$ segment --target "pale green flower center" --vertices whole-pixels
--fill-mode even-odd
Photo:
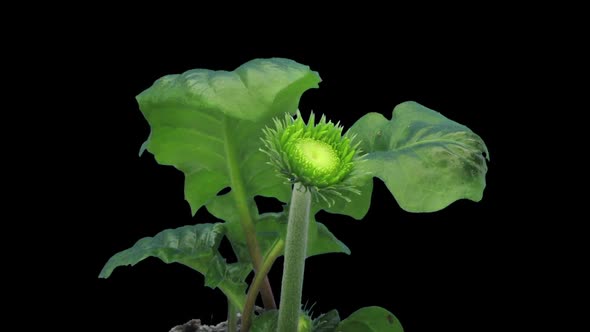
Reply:
[[[303,159],[303,163],[314,170],[324,173],[329,173],[338,167],[340,160],[332,146],[324,142],[307,138],[296,143],[296,150]]]

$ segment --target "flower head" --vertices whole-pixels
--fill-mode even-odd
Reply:
[[[362,158],[359,154],[358,143],[353,144],[354,138],[342,134],[343,127],[326,120],[325,116],[322,116],[318,124],[315,124],[315,116],[312,111],[307,125],[303,120],[298,110],[296,119],[287,113],[282,120],[274,118],[275,128],[265,128],[263,140],[264,146],[261,150],[270,157],[269,164],[274,165],[279,174],[285,178],[291,183],[300,183],[313,193],[316,197],[324,199],[329,205],[334,203],[333,196],[337,196],[350,201],[342,192],[346,191],[359,194],[350,181],[354,177],[355,164]]]

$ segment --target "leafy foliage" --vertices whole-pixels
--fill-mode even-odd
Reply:
[[[340,318],[337,310],[332,310],[328,312],[319,316],[313,320],[312,331],[315,332],[331,332],[335,331],[337,327],[340,322]]]
[[[271,160],[288,164],[290,170],[292,161],[284,158],[284,149],[298,151],[301,160],[322,151],[329,151],[327,143],[319,141],[329,136],[325,119],[306,137],[303,132],[301,119],[290,121],[296,112],[301,95],[321,81],[319,75],[308,67],[287,59],[274,58],[252,60],[232,71],[190,70],[184,73],[164,76],[136,97],[140,108],[151,127],[150,135],[140,149],[140,155],[145,151],[152,153],[159,164],[173,166],[185,174],[184,192],[193,214],[203,206],[223,223],[193,225],[163,231],[155,236],[141,239],[130,248],[111,257],[100,273],[99,278],[108,278],[116,267],[136,264],[148,257],[156,257],[167,263],[180,263],[204,274],[206,286],[220,289],[238,310],[243,310],[247,285],[244,280],[252,270],[250,254],[246,247],[245,220],[252,220],[263,258],[277,240],[286,237],[288,208],[282,212],[259,214],[254,196],[274,197],[288,204],[293,176],[288,174],[289,182],[277,176],[265,152],[262,138],[265,129],[281,123],[276,117],[286,117],[284,124],[295,122],[294,127],[282,128],[300,138],[287,143],[277,135],[273,146],[288,146],[275,154],[270,153]],[[350,200],[316,200],[312,203],[308,239],[307,256],[336,252],[350,254],[350,249],[313,217],[321,210],[362,219],[370,207],[374,176],[382,180],[403,209],[412,212],[430,212],[442,209],[458,199],[481,200],[486,183],[485,178],[489,153],[482,139],[465,126],[448,119],[439,113],[414,102],[404,102],[395,107],[391,121],[377,113],[367,113],[351,127],[341,141],[328,137],[331,148],[343,142],[348,143],[354,136],[360,150],[367,155],[359,164],[357,151],[344,148],[314,161],[323,173],[299,172],[298,176],[307,181],[318,174],[321,188],[332,186],[335,179],[347,178],[349,191],[360,195],[346,195]],[[324,314],[308,324],[316,332],[356,332],[360,331],[403,332],[402,326],[394,315],[381,307],[365,307],[341,321],[336,309]],[[252,331],[276,331],[278,311],[272,309],[253,319]],[[223,235],[228,238],[238,258],[238,263],[228,264],[217,250]],[[216,194],[228,186],[231,191],[222,195]],[[338,138],[342,129],[338,127]]]
[[[128,265],[134,265],[149,257],[156,257],[167,263],[179,263],[189,267],[199,272],[205,276],[205,285],[214,288],[220,288],[224,293],[237,307],[242,308],[245,301],[244,295],[247,285],[244,280],[251,268],[249,264],[238,263],[228,264],[218,251],[219,245],[225,231],[223,224],[201,224],[162,231],[155,236],[143,238],[136,242],[134,246],[111,257],[100,273],[99,278],[108,278],[116,267]]]
[[[404,332],[403,328],[398,319],[390,312],[383,308],[375,306],[370,306],[358,310],[342,321],[337,327],[336,331],[341,332]]]
[[[467,127],[448,119],[439,113],[414,102],[404,102],[395,107],[392,119],[388,120],[379,113],[368,113],[356,122],[348,131],[361,139],[361,149],[368,154],[362,166],[368,173],[383,180],[402,208],[411,212],[430,212],[442,209],[458,199],[466,198],[475,201],[481,200],[486,183],[485,178],[487,166],[484,154],[489,158],[489,153],[485,144],[481,138]]]
[[[238,195],[245,195],[250,200],[256,195],[278,197],[285,201],[289,198],[289,187],[273,174],[272,168],[267,163],[266,156],[260,152],[262,129],[271,124],[273,117],[287,113],[294,114],[303,91],[317,86],[320,79],[318,74],[308,68],[289,59],[254,59],[231,72],[196,69],[177,75],[168,75],[161,78],[137,97],[140,108],[151,127],[151,133],[144,147],[155,156],[159,164],[173,166],[185,173],[185,196],[194,214],[203,205],[216,199],[216,194],[226,187],[239,190]]]

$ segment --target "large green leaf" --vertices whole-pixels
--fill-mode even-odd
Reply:
[[[308,67],[287,59],[274,58],[252,60],[232,71],[215,71],[200,69],[190,70],[182,74],[164,76],[136,97],[140,107],[151,128],[150,137],[142,147],[152,153],[160,164],[173,166],[185,173],[185,196],[191,207],[193,214],[203,205],[217,198],[216,194],[226,186],[238,191],[239,199],[252,200],[255,195],[274,197],[287,202],[290,192],[289,186],[276,176],[265,155],[260,151],[262,128],[272,123],[272,117],[286,113],[295,113],[302,93],[310,88],[317,87],[320,80],[319,75]]]
[[[116,267],[136,264],[149,257],[156,257],[167,263],[179,263],[187,266],[199,272],[205,276],[205,285],[222,290],[231,301],[241,310],[244,304],[247,285],[244,281],[245,277],[251,270],[250,264],[238,263],[228,264],[218,251],[219,244],[225,231],[223,224],[201,224],[162,231],[153,237],[146,237],[136,242],[134,246],[118,253],[111,257],[99,274],[99,278],[108,278]]]
[[[388,120],[379,113],[368,113],[360,119],[349,129],[349,133],[356,134],[361,141],[361,149],[368,154],[362,167],[369,173],[383,180],[402,208],[411,212],[430,212],[442,209],[458,199],[466,198],[475,201],[481,200],[485,186],[485,176],[487,169],[484,153],[489,157],[486,145],[480,137],[465,126],[448,119],[439,113],[414,102],[404,102],[395,107],[392,119]]]
[[[390,312],[383,308],[375,306],[362,308],[356,311],[338,325],[336,331],[341,332],[402,332],[404,331],[402,326],[398,319]]]

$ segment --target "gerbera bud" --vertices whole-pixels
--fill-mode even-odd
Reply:
[[[325,116],[322,116],[318,124],[315,124],[315,116],[312,111],[307,124],[303,121],[299,110],[295,119],[287,113],[283,120],[274,119],[275,128],[265,128],[263,140],[264,148],[260,150],[270,157],[270,164],[276,167],[279,174],[284,177],[291,183],[300,183],[317,197],[324,199],[330,205],[335,202],[330,196],[338,196],[350,201],[342,192],[346,191],[356,193],[360,193],[351,183],[350,179],[354,176],[355,165],[361,158],[359,154],[358,143],[353,145],[353,138],[342,134],[343,127],[326,120]]]

